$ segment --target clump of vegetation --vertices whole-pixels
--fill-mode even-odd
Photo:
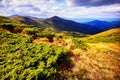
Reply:
[[[83,41],[78,38],[73,38],[73,41],[76,47],[81,49],[85,50],[90,47]]]
[[[62,58],[66,56],[68,51],[59,47],[50,45],[51,44],[47,45],[43,43],[31,43],[31,39],[20,35],[12,34],[2,33],[1,32],[2,36],[0,36],[1,40],[2,40],[0,48],[0,69],[1,67],[0,74],[0,79],[7,80],[5,79],[9,80],[14,79],[14,80],[19,79],[24,80],[22,79],[34,80],[32,79],[37,80],[41,79],[43,80],[50,79],[54,79],[55,75],[57,71],[58,66],[62,63],[61,60]]]
[[[83,37],[87,36],[87,34],[76,32],[67,31],[63,31],[62,33],[67,36],[79,37]]]
[[[45,37],[49,38],[55,34],[52,30],[48,28],[44,29],[42,29],[35,27],[31,27],[33,28],[24,28],[22,32],[22,33],[30,36],[34,38],[41,37]]]

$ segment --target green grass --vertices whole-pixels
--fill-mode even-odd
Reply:
[[[99,42],[116,42],[120,41],[120,28],[117,28],[113,29],[106,31],[93,35],[92,35],[88,37],[87,37],[82,38],[80,39],[86,42],[96,42],[94,43]]]
[[[104,37],[91,38],[87,39],[88,38],[84,39],[86,38],[82,39],[80,39],[86,42],[96,43],[97,42],[116,42],[120,41],[120,36],[104,36],[106,37],[102,36]]]

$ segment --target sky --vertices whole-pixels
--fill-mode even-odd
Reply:
[[[53,16],[57,16],[67,18],[120,18],[120,0],[0,0],[0,15],[4,16],[8,16],[16,14],[18,15],[27,16],[31,16],[41,18],[48,18]]]

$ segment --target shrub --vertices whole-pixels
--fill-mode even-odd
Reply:
[[[4,35],[0,36],[2,40],[4,40],[0,47],[0,69],[1,67],[0,74],[0,79],[5,80],[15,80],[19,79],[21,80],[25,79],[32,80],[45,80],[54,79],[54,77],[57,71],[58,66],[62,63],[63,59],[63,55],[65,57],[67,53],[67,50],[65,49],[63,49],[57,46],[53,46],[48,44],[47,45],[42,43],[31,43],[30,38],[28,37],[24,37],[19,34],[2,34]]]
[[[77,38],[73,38],[73,41],[76,47],[81,49],[85,50],[90,47],[83,41]]]

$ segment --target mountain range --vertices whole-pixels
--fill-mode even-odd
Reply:
[[[66,20],[56,16],[52,17],[48,19],[44,20],[46,22],[54,26],[55,29],[59,31],[68,31],[79,32],[89,34],[93,34],[97,33],[101,31],[100,29],[94,26],[88,25],[89,24],[78,23],[71,20]]]
[[[54,30],[58,32],[63,31],[67,31],[78,32],[88,34],[94,34],[98,33],[114,28],[120,27],[120,21],[115,21],[111,22],[96,20],[90,22],[84,23],[79,23],[74,21],[61,18],[57,16],[54,16],[50,18],[41,20],[38,18],[28,16],[24,16],[14,15],[13,16],[9,16],[10,19],[14,21],[28,25],[34,26],[42,28],[52,27]]]
[[[115,28],[119,27],[120,23],[120,21],[115,21],[111,22],[103,21],[95,20],[93,21],[85,23],[92,26],[97,26],[95,27],[99,28],[104,31],[107,30],[114,28]]]

